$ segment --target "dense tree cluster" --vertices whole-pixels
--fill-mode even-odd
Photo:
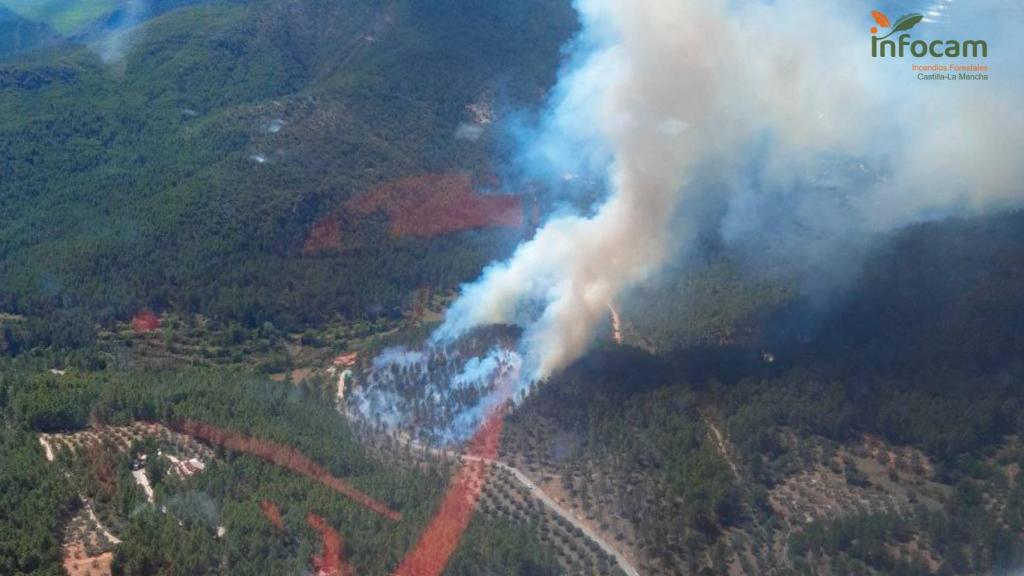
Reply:
[[[312,511],[344,537],[346,558],[364,574],[389,573],[434,514],[451,470],[431,457],[407,467],[386,467],[365,448],[319,387],[275,383],[239,368],[193,368],[171,372],[121,371],[116,356],[97,344],[96,327],[129,318],[142,308],[212,317],[224,357],[271,351],[260,369],[274,373],[291,367],[284,334],[333,320],[398,318],[418,286],[452,287],[513,247],[523,231],[477,231],[431,239],[396,237],[382,213],[346,215],[347,201],[396,178],[463,171],[485,174],[503,143],[491,134],[472,144],[452,136],[474,106],[532,106],[553,82],[559,47],[575,26],[567,3],[430,0],[321,2],[210,2],[155,18],[117,71],[73,43],[0,61],[0,574],[60,574],[60,539],[86,504],[125,541],[114,548],[116,574],[302,573],[319,549],[319,537],[305,520]],[[727,547],[782,555],[787,570],[841,574],[994,573],[1024,566],[1024,486],[1011,471],[1024,468],[1024,392],[1024,212],[916,225],[877,242],[853,285],[828,303],[800,298],[779,276],[751,274],[740,261],[717,253],[679,278],[643,288],[620,304],[632,347],[603,346],[535,390],[509,417],[504,455],[538,476],[554,475],[568,499],[648,560],[645,570],[726,571]],[[131,457],[167,448],[156,439],[134,444],[127,452],[100,442],[83,457],[46,461],[37,435],[142,422],[175,423],[197,421],[290,447],[403,514],[402,523],[385,520],[310,480],[264,460],[220,447],[201,475],[177,478],[153,460],[145,465],[158,505],[151,506],[132,477]],[[908,489],[909,510],[850,512],[786,525],[774,517],[769,495],[820,458],[826,474],[866,494],[874,481],[843,451],[867,435],[919,451],[934,464],[928,502]],[[468,357],[485,355],[494,341],[454,356],[441,351],[361,375],[427,439],[437,439],[452,417],[477,403],[487,387],[455,385]],[[558,573],[549,544],[561,533],[499,519],[514,504],[498,499],[496,517],[475,517],[449,568],[450,575]],[[0,12],[0,55],[50,39],[48,32]],[[328,213],[338,218],[337,246],[304,252],[310,232]],[[280,525],[268,521],[263,503],[277,503]]]
[[[651,295],[657,322],[640,316],[644,326],[672,326],[682,313],[697,325],[690,330],[666,331],[637,341],[658,344],[659,354],[621,347],[603,347],[543,385],[511,416],[508,453],[540,475],[561,474],[563,488],[586,506],[600,502],[615,514],[621,501],[629,503],[624,514],[638,531],[637,545],[648,557],[696,571],[707,557],[718,570],[723,547],[744,546],[720,530],[729,526],[770,551],[763,539],[783,535],[768,498],[785,481],[825,463],[854,491],[884,493],[850,456],[836,457],[836,452],[860,444],[866,434],[921,451],[931,462],[930,481],[945,487],[946,495],[922,505],[917,492],[922,475],[920,462],[904,472],[889,471],[890,483],[915,477],[908,497],[912,510],[859,512],[794,528],[788,557],[771,560],[807,573],[831,567],[832,573],[919,574],[937,564],[943,573],[998,573],[1024,564],[1024,547],[1020,542],[1020,489],[1012,470],[1024,464],[1014,439],[1024,437],[1020,381],[1024,374],[1020,294],[1024,293],[1024,213],[916,226],[883,241],[867,258],[864,275],[829,307],[813,306],[767,285],[740,286],[732,263],[713,264],[700,270],[674,312],[659,291]],[[724,325],[752,323],[753,330],[737,339],[712,339],[721,316],[714,308],[714,300],[741,304]],[[715,446],[715,420],[729,446]],[[915,545],[932,557],[912,554]],[[668,493],[653,478],[664,478]]]
[[[363,573],[386,573],[397,564],[432,516],[448,481],[446,467],[436,464],[427,468],[384,468],[368,455],[335,410],[297,388],[240,372],[209,370],[163,373],[98,372],[39,376],[37,363],[26,359],[5,363],[0,388],[0,408],[7,424],[2,431],[0,481],[5,501],[0,524],[0,557],[6,573],[49,573],[59,565],[61,528],[81,496],[89,498],[101,519],[125,542],[114,548],[116,574],[303,573],[319,546],[319,538],[304,520],[311,510],[323,517],[344,537],[347,558]],[[287,469],[248,455],[217,448],[217,458],[201,473],[187,479],[165,474],[149,474],[159,503],[150,507],[130,475],[129,463],[136,452],[156,453],[161,441],[148,440],[123,453],[103,444],[91,448],[87,458],[74,459],[70,476],[61,475],[64,458],[48,464],[33,430],[70,430],[92,425],[118,425],[140,420],[172,422],[187,418],[215,423],[225,428],[295,447],[334,473],[404,513],[401,523],[388,520]],[[554,562],[526,528],[478,518],[449,569],[455,574],[493,572],[531,574],[551,573]],[[259,507],[262,501],[278,502],[286,530],[277,530]],[[50,426],[74,403],[80,408],[60,426]]]
[[[256,327],[268,320],[287,330],[333,318],[367,318],[401,309],[419,286],[452,287],[472,277],[491,259],[511,249],[522,230],[475,232],[431,240],[392,237],[382,218],[353,218],[343,231],[342,249],[310,255],[301,250],[316,221],[351,199],[395,178],[463,170],[486,173],[499,138],[491,137],[472,143],[452,137],[459,122],[472,121],[466,107],[484,97],[495,106],[532,107],[554,80],[559,48],[576,25],[568,4],[541,2],[490,3],[412,0],[386,5],[362,0],[329,3],[264,1],[203,4],[170,12],[151,21],[117,71],[101,63],[91,51],[72,46],[0,60],[0,76],[65,71],[45,83],[0,85],[0,203],[0,310],[42,316],[61,329],[36,337],[78,347],[97,322],[128,318],[144,306],[159,311],[173,308]]]
[[[49,465],[43,456],[42,448],[32,433],[2,425],[0,429],[0,573],[13,575],[32,574],[55,576],[62,574],[59,544],[61,526],[77,504],[77,497],[67,482],[54,467]],[[4,399],[0,396],[0,410]]]

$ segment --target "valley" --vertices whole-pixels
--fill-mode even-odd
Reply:
[[[819,50],[794,55],[787,47],[812,25],[842,50],[850,29],[891,23],[876,9],[855,23],[826,4],[419,0],[0,0],[0,576],[314,575],[319,576],[892,576],[1016,574],[1024,564],[1024,221],[1015,174],[1016,85],[993,82],[992,93],[910,93],[867,66],[822,64]],[[903,108],[965,116],[936,139]],[[940,183],[929,168],[945,156],[963,154]]]

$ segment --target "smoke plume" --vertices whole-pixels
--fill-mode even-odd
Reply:
[[[696,231],[712,227],[726,243],[776,265],[790,265],[810,281],[855,268],[856,254],[871,236],[915,221],[1019,206],[1021,199],[1022,116],[1020,110],[1020,67],[1012,65],[1021,45],[1011,32],[1021,23],[1020,12],[994,1],[973,4],[970,14],[959,14],[948,1],[940,23],[924,23],[912,32],[915,39],[986,39],[992,55],[982,61],[871,58],[870,4],[797,0],[578,0],[576,4],[583,26],[545,116],[524,144],[522,171],[549,178],[554,188],[570,172],[604,183],[608,197],[589,214],[563,213],[552,218],[507,261],[494,264],[454,302],[433,342],[450,342],[478,325],[513,323],[524,328],[521,351],[527,376],[542,379],[582,355],[615,297],[654,274],[671,256],[690,250]],[[989,80],[932,81],[919,79],[911,64],[974,64],[990,65]],[[706,220],[708,205],[719,207],[713,222]]]
[[[138,39],[140,25],[151,13],[150,0],[124,0],[108,24],[106,29],[101,32],[99,37],[93,44],[93,48],[105,64],[118,64],[122,62],[129,51]]]

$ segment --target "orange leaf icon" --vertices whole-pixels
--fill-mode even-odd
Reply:
[[[874,19],[881,27],[886,28],[890,27],[890,22],[886,15],[878,10],[875,10],[870,13]]]

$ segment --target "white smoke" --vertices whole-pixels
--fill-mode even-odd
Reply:
[[[1012,62],[1021,45],[1011,31],[1021,24],[1017,9],[1001,19],[997,1],[975,6],[987,21],[963,22],[963,34],[987,34],[993,68],[988,81],[924,81],[909,69],[912,63],[966,64],[970,61],[941,62],[871,58],[869,4],[805,0],[577,0],[583,30],[570,65],[553,94],[550,111],[524,157],[536,173],[586,172],[607,182],[608,198],[590,217],[571,214],[551,219],[507,261],[490,266],[476,283],[466,286],[434,336],[435,342],[451,341],[480,324],[513,323],[524,327],[522,350],[529,376],[542,379],[580,356],[590,343],[596,324],[606,318],[609,301],[658,270],[675,249],[685,248],[698,227],[706,226],[689,207],[712,201],[725,206],[723,220],[713,223],[727,242],[771,256],[787,257],[812,275],[815,268],[845,259],[873,234],[917,220],[1017,206],[1021,200],[1022,115],[1020,109],[1020,70]],[[914,29],[914,38],[955,37],[961,33],[948,24]]]
[[[98,40],[94,42],[93,48],[105,64],[117,64],[123,61],[128,52],[138,40],[139,26],[151,13],[150,0],[123,0],[120,7],[119,21],[111,29],[104,31]]]
[[[390,431],[398,431],[417,441],[432,445],[457,444],[470,438],[491,411],[511,400],[522,385],[520,376],[521,358],[513,351],[496,344],[480,355],[466,355],[453,348],[435,347],[413,350],[403,347],[387,348],[375,357],[371,369],[356,376],[362,382],[350,395],[348,405],[353,414],[368,422],[381,425]]]

